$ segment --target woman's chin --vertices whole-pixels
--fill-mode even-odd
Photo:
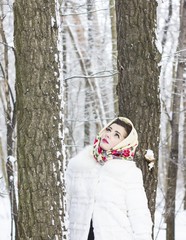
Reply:
[[[108,144],[101,143],[100,146],[104,151],[106,151],[110,150],[110,146],[109,148]]]

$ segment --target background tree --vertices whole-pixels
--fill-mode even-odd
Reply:
[[[150,172],[147,163],[144,159],[145,150],[150,149],[154,152],[156,161],[158,157],[159,141],[160,107],[159,96],[159,67],[158,69],[159,56],[155,44],[156,9],[157,3],[155,0],[151,1],[133,1],[117,0],[116,4],[117,39],[118,53],[118,71],[119,71],[117,91],[118,91],[119,107],[119,113],[130,118],[133,122],[139,135],[139,145],[136,156],[137,165],[142,169],[144,180],[144,184],[153,221],[154,219],[155,205],[157,182],[157,165]]]
[[[176,77],[173,85],[172,102],[172,108],[173,114],[172,112],[171,129],[172,133],[171,138],[171,145],[170,158],[168,164],[167,181],[166,204],[166,221],[167,225],[166,234],[166,240],[175,240],[175,228],[176,194],[177,177],[179,157],[179,136],[180,110],[181,96],[183,84],[183,78],[185,70],[186,48],[186,2],[181,0],[180,11],[180,33],[178,45],[178,53],[179,51],[178,60],[178,65],[176,71]]]
[[[16,182],[15,175],[15,155],[16,151],[15,146],[16,146],[15,141],[15,130],[16,120],[15,93],[13,85],[15,79],[14,78],[13,70],[10,68],[14,59],[14,48],[9,45],[8,39],[9,39],[6,33],[6,27],[8,15],[7,12],[10,11],[11,4],[4,4],[1,1],[0,6],[0,54],[0,83],[1,81],[0,90],[0,100],[2,109],[2,113],[0,107],[1,117],[0,124],[3,130],[2,135],[4,137],[0,136],[0,155],[2,167],[3,171],[3,176],[6,183],[7,180],[7,183],[11,208],[11,233],[13,237],[13,226],[15,226],[15,235],[17,232],[17,203],[15,187]],[[5,174],[5,161],[6,163],[6,174]],[[3,145],[7,146],[5,149]]]
[[[112,51],[112,61],[113,69],[116,73],[117,70],[117,39],[116,22],[116,17],[115,4],[115,0],[109,0],[110,11],[111,27],[111,31]],[[116,115],[118,115],[118,97],[116,92],[116,88],[118,81],[118,75],[116,74],[113,77],[113,85],[114,103],[114,110]]]
[[[186,210],[186,84],[185,69],[186,55],[185,57],[186,51],[186,33],[185,29],[186,29],[185,23],[186,19],[186,2],[184,1],[183,0],[181,5],[182,9],[182,13],[180,16],[181,20],[180,33],[180,37],[182,42],[180,51],[183,51],[183,55],[181,52],[181,60],[183,61],[181,66],[183,67],[184,75],[182,76],[183,80],[182,90],[183,102],[184,121],[183,132],[183,167],[184,185],[184,210]]]
[[[70,157],[86,145],[94,141],[95,133],[106,123],[107,119],[111,120],[114,116],[113,83],[112,48],[110,23],[109,8],[109,0],[104,0],[97,2],[87,0],[82,2],[75,0],[71,1],[67,0],[63,0],[63,8],[66,12],[62,14],[63,20],[63,34],[67,44],[64,47],[64,54],[66,57],[66,70],[64,74],[64,80],[66,84],[65,92],[67,92],[66,96],[68,96],[67,104],[65,105],[67,116],[66,114],[65,125],[69,127],[66,136],[67,147]]]
[[[62,136],[61,101],[61,95],[59,60],[58,38],[59,36],[57,10],[57,1],[16,0],[14,8],[15,22],[15,28],[14,32],[15,36],[16,64],[16,87],[17,109],[17,148],[18,170],[18,194],[19,198],[18,217],[18,239],[61,239],[63,232],[62,228],[63,210],[62,174],[63,168],[62,144],[61,140]]]

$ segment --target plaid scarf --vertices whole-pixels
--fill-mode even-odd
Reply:
[[[109,123],[108,124],[108,125],[101,130],[95,139],[93,149],[93,155],[97,162],[99,162],[102,166],[106,161],[114,159],[129,160],[133,160],[136,148],[138,144],[138,138],[137,133],[132,123],[129,119],[121,117],[117,117],[121,120],[131,125],[132,127],[132,129],[130,133],[127,137],[114,147],[111,149],[107,151],[103,150],[100,146],[100,142],[103,131],[114,122],[117,118],[116,118]]]

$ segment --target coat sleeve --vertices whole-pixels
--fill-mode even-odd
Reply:
[[[137,240],[152,240],[152,223],[150,211],[148,207],[146,194],[143,185],[142,173],[141,170],[136,167],[130,171],[128,171],[128,173],[125,179],[126,202],[128,216],[134,235],[134,239]]]

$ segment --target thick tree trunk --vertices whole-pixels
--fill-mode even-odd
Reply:
[[[16,59],[16,86],[17,108],[17,136],[18,180],[18,194],[19,198],[18,217],[18,239],[22,240],[33,239],[62,239],[63,202],[62,179],[63,161],[62,163],[61,124],[60,113],[61,109],[59,71],[59,51],[57,47],[58,34],[58,30],[56,14],[56,1],[36,0],[16,0],[14,9],[15,17],[15,37]]]
[[[137,165],[142,169],[144,178],[144,184],[153,221],[154,219],[155,205],[157,182],[157,163],[153,170],[149,171],[147,162],[144,159],[144,154],[147,149],[151,149],[154,153],[156,161],[158,159],[159,137],[160,110],[159,93],[159,71],[158,67],[159,57],[155,44],[156,10],[157,3],[155,0],[149,1],[144,1],[134,0],[130,1],[122,0],[118,0],[116,3],[116,9],[118,49],[118,66],[119,76],[117,89],[119,100],[119,114],[128,117],[133,121],[139,135],[139,145],[136,156]]]

